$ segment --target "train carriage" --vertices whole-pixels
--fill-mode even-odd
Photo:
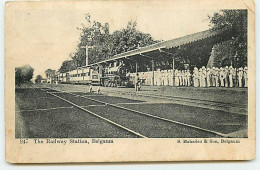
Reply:
[[[70,71],[66,73],[62,73],[58,74],[58,79],[59,83],[63,83],[80,84],[99,84],[100,82],[100,75],[97,70],[90,67],[81,67],[74,70]]]

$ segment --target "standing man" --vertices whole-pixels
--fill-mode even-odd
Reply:
[[[168,86],[171,86],[171,79],[172,75],[171,74],[171,70],[168,70],[167,76]]]
[[[174,82],[173,79],[174,75],[172,74],[174,73],[172,68],[171,70],[170,68],[169,73],[169,84],[170,86],[174,86]]]
[[[186,70],[183,70],[183,75],[182,79],[183,83],[183,86],[186,86]]]
[[[207,68],[206,75],[207,87],[208,87],[212,86],[210,84],[211,72],[210,68]]]
[[[226,66],[224,72],[225,88],[226,87],[228,87],[228,82],[229,70],[228,66]]]
[[[233,68],[231,65],[229,68],[229,87],[231,87],[232,89],[233,85],[233,77],[235,73]]]
[[[184,70],[184,86],[187,86],[187,70]]]
[[[182,70],[182,85],[185,86],[185,70]]]
[[[219,87],[219,79],[220,73],[219,75],[220,71],[220,70],[217,66],[215,69],[215,77],[216,87]]]
[[[199,87],[199,72],[197,67],[195,67],[193,73],[193,86],[195,87]]]
[[[202,87],[206,87],[206,74],[207,74],[205,66],[203,66],[202,69]]]
[[[171,78],[170,70],[167,70],[167,86],[170,86],[170,76]]]
[[[212,86],[215,87],[216,87],[216,70],[214,66],[212,69],[211,75],[212,81]]]
[[[97,94],[101,93],[100,92],[100,84],[97,89]]]
[[[90,84],[89,91],[91,94],[93,89],[92,87],[92,84]]]
[[[223,87],[224,87],[224,74],[225,76],[222,66],[220,69],[220,74],[219,72],[220,78],[220,86]]]
[[[140,74],[136,73],[135,82],[135,91],[139,91],[140,89],[139,85],[140,81],[139,75]]]
[[[200,67],[199,72],[199,86],[202,87],[203,83],[202,85],[203,79],[202,67],[201,69]]]
[[[183,73],[180,69],[179,74],[179,86],[180,86],[184,85],[182,83],[182,78],[183,74],[181,73]]]
[[[240,89],[242,86],[242,80],[244,75],[243,72],[243,68],[239,68],[238,71],[239,69],[238,74],[238,82]]]
[[[244,80],[245,82],[244,87],[248,87],[248,68],[246,67],[244,67]]]
[[[161,75],[161,71],[158,67],[157,72],[157,78],[156,76],[157,82],[157,86],[160,86],[161,79],[160,81]]]
[[[176,69],[174,73],[175,85],[175,86],[179,86],[179,80],[180,82],[179,77],[179,73],[177,69]]]
[[[167,70],[164,70],[164,86],[168,86],[168,74]]]
[[[166,83],[165,82],[165,74],[166,76],[165,70],[162,70],[161,73],[161,79],[162,79],[161,84],[163,87]]]
[[[191,82],[190,83],[191,79],[191,75],[190,70],[187,70],[187,75],[186,73],[187,77],[187,86],[190,86]]]
[[[154,72],[154,81],[156,87],[158,84],[158,70]]]
[[[238,87],[238,74],[239,70],[236,68],[234,68],[234,76],[233,77],[235,81],[233,85],[235,86],[233,87]]]

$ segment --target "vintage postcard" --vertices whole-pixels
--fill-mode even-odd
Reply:
[[[255,25],[254,0],[140,0],[58,1],[10,1],[5,4],[5,95],[6,161],[12,163],[110,162],[177,161],[231,160],[250,160],[255,159]]]

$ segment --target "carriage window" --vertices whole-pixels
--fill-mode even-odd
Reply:
[[[98,75],[92,75],[92,79],[98,79]]]

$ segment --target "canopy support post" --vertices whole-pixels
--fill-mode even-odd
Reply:
[[[150,61],[152,62],[152,86],[154,86],[154,60]]]
[[[136,60],[136,75],[138,71],[138,62]]]
[[[173,75],[172,78],[173,76],[172,82],[173,80],[173,86],[175,86],[175,57],[173,55],[172,60],[172,65]]]

